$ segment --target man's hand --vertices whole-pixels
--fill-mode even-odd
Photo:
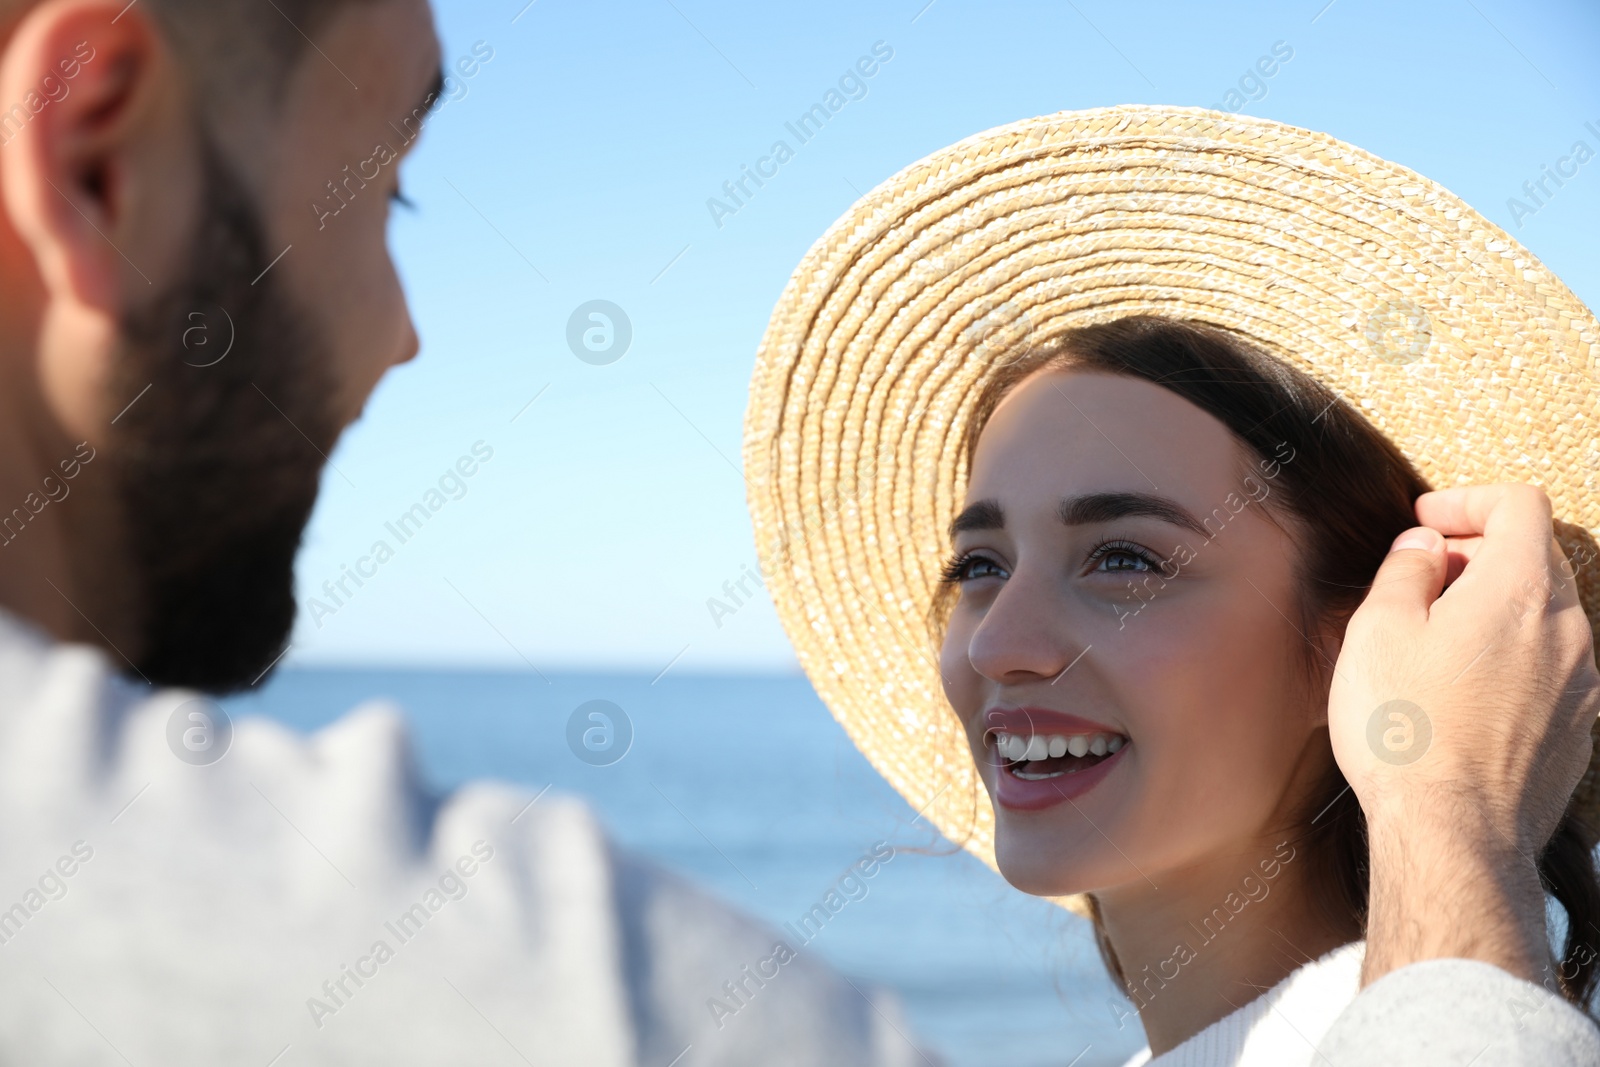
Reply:
[[[1554,831],[1591,756],[1591,728],[1600,712],[1600,674],[1596,670],[1591,628],[1577,600],[1574,570],[1552,535],[1550,502],[1542,491],[1525,485],[1497,485],[1430,492],[1416,501],[1419,526],[1400,535],[1347,629],[1330,691],[1329,726],[1335,757],[1367,815],[1372,858],[1368,941],[1363,985],[1409,962],[1442,957],[1478,958],[1535,982],[1550,963],[1536,858]]]

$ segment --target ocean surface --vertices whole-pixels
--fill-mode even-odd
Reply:
[[[1124,1004],[1100,965],[1086,923],[1043,901],[1020,894],[976,860],[951,848],[871,769],[800,676],[705,677],[513,672],[286,668],[254,694],[221,702],[232,717],[260,713],[303,731],[315,731],[368,699],[396,703],[410,721],[423,775],[440,791],[483,777],[581,795],[598,811],[614,838],[778,927],[807,911],[847,868],[882,840],[897,849],[863,898],[842,909],[810,946],[848,976],[896,991],[921,1044],[952,1067],[1098,1067],[1120,1063],[1145,1042],[1136,1020],[1119,1027],[1113,1005]],[[578,717],[580,729],[568,730],[575,710],[591,701],[607,701],[622,713],[595,704]],[[587,714],[592,709],[607,714],[613,734]]]

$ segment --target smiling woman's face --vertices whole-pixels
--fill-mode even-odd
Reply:
[[[941,665],[946,687],[996,809],[998,866],[1010,882],[1029,893],[1059,895],[1161,881],[1161,874],[1233,854],[1277,832],[1307,800],[1330,762],[1323,708],[1306,683],[1294,569],[1297,550],[1280,512],[1269,518],[1273,481],[1218,420],[1174,393],[1144,380],[1093,371],[1038,372],[1013,389],[994,412],[977,444],[963,513],[956,519],[951,576],[961,588],[946,629]]]

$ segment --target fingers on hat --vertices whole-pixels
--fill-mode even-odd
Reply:
[[[1380,566],[1368,595],[1362,606],[1363,611],[1399,612],[1425,618],[1432,603],[1438,598],[1445,584],[1448,563],[1445,540],[1437,531],[1426,527],[1414,527],[1401,534]]]
[[[1416,500],[1415,508],[1418,522],[1451,537],[1482,535],[1487,539],[1485,552],[1497,544],[1536,546],[1540,553],[1552,532],[1552,504],[1547,494],[1538,487],[1519,482],[1451,488],[1425,493]]]
[[[1446,534],[1462,538],[1478,535],[1476,544],[1467,555],[1467,569],[1474,573],[1485,571],[1513,584],[1527,585],[1542,570],[1560,574],[1567,559],[1554,535],[1552,504],[1546,492],[1535,486],[1518,483],[1462,487],[1424,494],[1416,503],[1418,518]],[[1565,597],[1575,597],[1574,591],[1568,590]],[[1557,587],[1557,598],[1565,601]]]
[[[1468,563],[1473,559],[1483,540],[1480,534],[1471,536],[1446,538],[1447,564],[1446,585],[1453,583],[1463,572]]]

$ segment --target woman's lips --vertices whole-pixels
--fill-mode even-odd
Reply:
[[[1018,777],[1013,771],[1014,765],[1002,760],[996,770],[995,802],[1000,806],[1013,811],[1040,811],[1082,796],[1101,782],[1119,766],[1132,745],[1124,744],[1116,753],[1107,755],[1085,769],[1063,773],[1054,777],[1030,780]]]
[[[1122,760],[1124,751],[1132,745],[1129,738],[1113,727],[1062,712],[1036,707],[1007,708],[997,707],[985,712],[984,750],[995,769],[995,800],[1000,806],[1017,811],[1039,811],[1079,797],[1106,778]]]
[[[1121,734],[1115,727],[1066,713],[1040,707],[1024,706],[1013,708],[995,706],[983,713],[987,735],[999,730],[1011,733],[1067,734]]]

